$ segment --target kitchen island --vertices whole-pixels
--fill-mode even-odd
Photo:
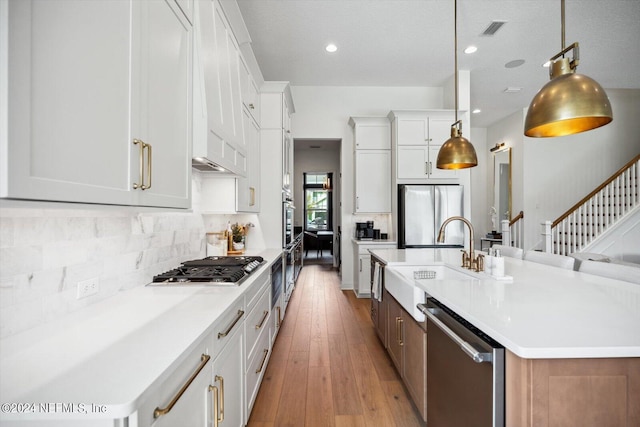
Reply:
[[[514,277],[511,281],[497,280],[483,274],[449,280],[414,280],[413,284],[504,346],[506,350],[505,379],[506,426],[588,425],[640,425],[640,286],[630,283],[510,258],[505,258],[505,274]],[[431,266],[449,266],[459,271],[460,254],[458,250],[436,249],[414,249],[406,250],[380,249],[371,251],[372,255],[385,263],[387,271],[401,265]],[[404,307],[410,314],[413,307]]]

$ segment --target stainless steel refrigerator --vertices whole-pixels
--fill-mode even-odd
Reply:
[[[443,222],[451,216],[463,216],[463,186],[457,185],[417,185],[399,184],[398,189],[398,248],[458,247],[464,247],[464,224],[460,221],[453,221],[447,225],[444,245],[436,242],[438,232]]]

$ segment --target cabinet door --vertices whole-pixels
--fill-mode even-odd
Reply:
[[[9,75],[6,89],[8,105],[6,118],[8,142],[0,154],[0,177],[5,183],[0,196],[13,198],[131,205],[136,197],[131,189],[129,157],[131,141],[129,131],[130,37],[131,15],[129,2],[89,2],[81,0],[61,2],[16,0],[7,3],[8,13],[0,26],[8,29],[8,49],[1,52],[0,67]]]
[[[423,419],[426,421],[426,354],[427,336],[426,331],[421,328],[420,324],[413,319],[406,311],[403,311],[404,353],[404,358],[403,377],[407,388],[411,396]]]
[[[218,390],[218,414],[212,414],[212,417],[217,416],[222,425],[228,427],[241,427],[245,425],[244,420],[244,366],[243,362],[244,358],[244,328],[242,324],[240,328],[235,328],[236,332],[226,343],[224,349],[219,353],[214,361],[213,368],[213,376],[212,383]]]
[[[360,213],[387,213],[391,212],[391,154],[390,150],[356,150],[355,159],[355,212]]]
[[[356,124],[355,131],[355,145],[357,150],[366,149],[391,149],[391,144],[390,125],[387,121],[387,123],[378,124],[370,123]]]
[[[206,366],[197,376],[177,402],[170,412],[157,418],[153,426],[156,427],[171,427],[179,425],[186,427],[199,427],[206,426],[208,422],[212,403],[212,393],[209,389],[210,381],[211,377],[210,366]]]
[[[428,127],[428,120],[425,118],[397,118],[397,145],[411,145],[424,146],[428,145],[429,140]]]
[[[356,293],[358,297],[366,296],[370,294],[371,280],[371,270],[370,266],[371,262],[371,256],[367,254],[359,254],[358,261],[359,259],[358,270],[358,281],[356,284]]]
[[[411,147],[399,146],[397,149],[397,179],[426,179],[429,175],[429,165],[428,148],[415,146]]]
[[[151,147],[150,152],[144,151],[145,168],[149,168],[151,177],[149,190],[139,191],[140,204],[148,206],[190,207],[191,168],[190,148],[191,140],[191,104],[192,90],[191,86],[192,60],[192,27],[176,4],[162,1],[133,2],[135,30],[133,47],[139,53],[134,58],[133,74],[135,78],[132,108],[132,126],[133,138],[141,139]],[[139,163],[134,161],[132,169],[132,180],[137,181],[140,174]],[[140,155],[138,146],[132,146],[132,158],[136,159]]]
[[[428,122],[428,134],[429,144],[433,146],[440,146],[451,137],[451,126],[455,120],[454,115],[447,114],[442,117],[436,117],[430,116]]]
[[[403,309],[391,295],[385,291],[383,296],[387,309],[387,350],[396,368],[402,377],[404,364],[403,357],[403,322],[402,315]]]
[[[237,178],[237,210],[243,212],[259,212],[260,208],[259,202],[260,176],[261,171],[260,164],[260,148],[259,139],[260,129],[246,108],[243,116],[245,128],[245,138],[247,145],[247,155],[246,160],[247,164],[246,171],[246,177]]]

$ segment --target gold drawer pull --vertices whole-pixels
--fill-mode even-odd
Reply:
[[[266,310],[265,309],[264,314],[259,324],[257,325],[255,325],[255,329],[257,330],[261,328],[266,320],[267,316],[268,316],[269,312],[270,311]]]
[[[161,408],[157,407],[154,411],[153,418],[157,418],[170,412],[173,407],[182,396],[187,389],[203,369],[210,359],[210,356],[202,353],[201,358],[201,363],[195,371],[187,381],[181,388],[165,408]]]
[[[219,411],[219,415],[216,419],[220,422],[224,422],[224,403],[225,399],[224,388],[224,378],[221,376],[216,375],[215,377],[215,381],[219,381],[220,383],[220,394]]]
[[[262,361],[259,368],[254,372],[257,374],[259,374],[262,370],[266,361],[267,356],[269,352],[269,350],[268,349],[264,349],[263,352],[264,353],[263,356]]]
[[[244,311],[242,310],[238,310],[237,315],[235,319],[225,332],[219,332],[218,335],[218,339],[225,337],[228,335],[237,323],[242,317],[244,315]]]
[[[404,342],[404,337],[403,319],[401,318],[399,318],[399,332],[400,330],[399,339],[399,345],[402,346],[403,346]]]
[[[144,148],[146,144],[142,141],[138,139],[133,139],[133,145],[139,145],[139,183],[133,183],[133,189],[136,189],[144,187]]]
[[[209,385],[208,389],[212,392],[212,398],[213,412],[212,410],[213,416],[213,427],[218,427],[219,423],[218,422],[218,405],[219,395],[217,386]]]

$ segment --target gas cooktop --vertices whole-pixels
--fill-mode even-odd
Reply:
[[[184,262],[180,267],[155,276],[149,285],[171,285],[196,284],[239,285],[243,281],[264,262],[263,258],[258,256],[212,256],[201,259]]]

